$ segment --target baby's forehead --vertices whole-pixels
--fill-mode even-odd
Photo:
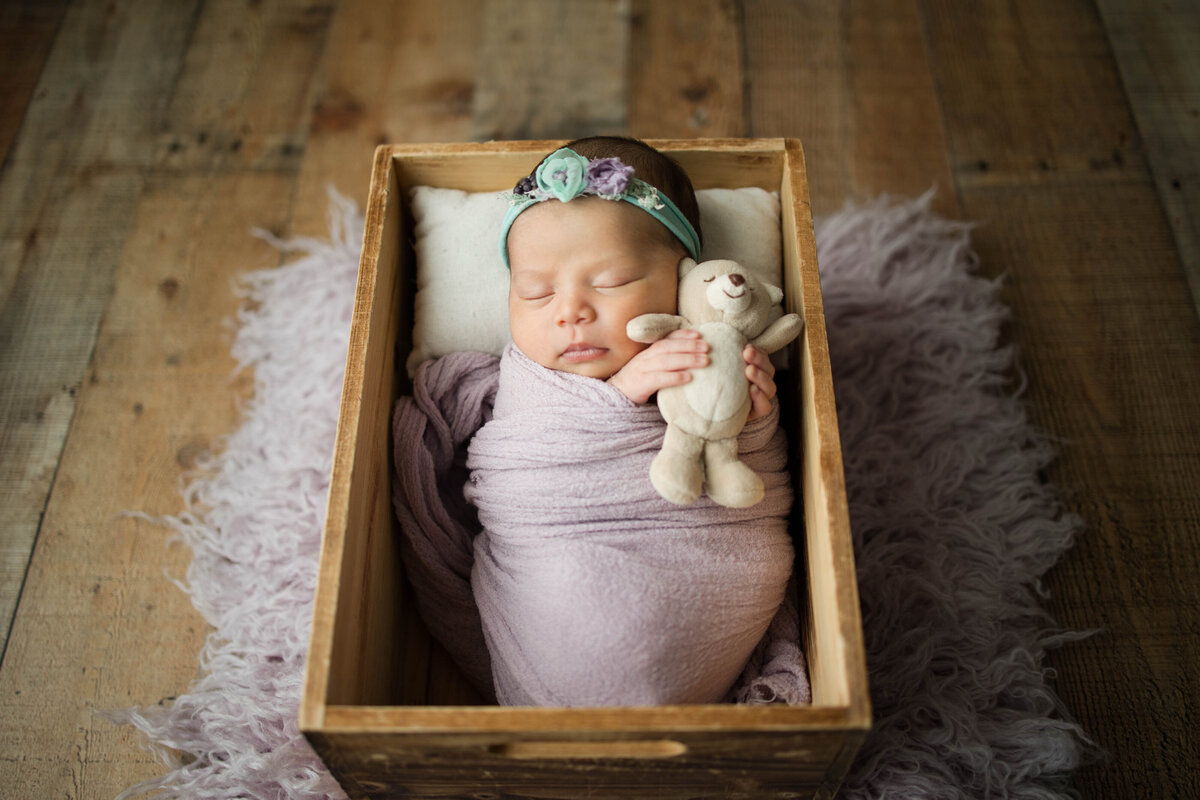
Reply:
[[[532,205],[514,221],[510,236],[519,235],[524,231],[552,226],[580,229],[593,228],[603,228],[618,231],[626,229],[634,230],[643,228],[647,222],[655,223],[654,218],[626,203],[593,197],[580,197],[567,202],[548,200]]]
[[[650,215],[628,203],[583,196],[566,203],[550,200],[534,205],[516,219],[508,236],[510,254],[522,251],[542,254],[548,251],[582,248],[633,252],[665,246],[675,250],[676,241],[667,228]]]

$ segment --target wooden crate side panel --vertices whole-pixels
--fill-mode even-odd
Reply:
[[[352,470],[360,404],[349,400],[361,396],[366,318],[357,315],[352,323],[331,472],[331,483],[328,496],[303,691],[300,707],[300,725],[302,729],[319,728],[323,725],[334,649],[333,644],[343,563],[346,553]],[[362,282],[377,269],[384,232],[391,161],[382,147],[375,154],[367,207],[355,302],[363,293]],[[348,366],[357,361],[361,365],[355,370]]]
[[[858,599],[833,387],[803,154],[798,141],[788,140],[788,164],[781,189],[784,235],[785,283],[789,311],[799,311],[806,320],[800,347],[800,369],[794,370],[803,412],[803,485],[809,591],[811,600],[806,641],[815,705],[852,705],[856,724],[865,726],[870,718]]]
[[[391,459],[391,412],[397,393],[395,331],[412,327],[402,323],[397,282],[400,278],[400,235],[389,235],[387,231],[399,231],[403,201],[393,171],[390,172],[384,230],[370,294],[356,298],[356,308],[368,308],[367,337],[362,363],[361,395],[353,400],[360,404],[347,524],[362,549],[359,563],[344,562],[341,579],[348,589],[339,592],[339,617],[333,643],[338,669],[332,671],[327,702],[385,703],[394,701],[400,688],[396,677],[401,661],[401,642],[396,635],[402,603],[399,549],[390,491]]]
[[[825,779],[814,795],[815,800],[833,800],[837,795],[839,789],[849,773],[855,759],[869,732],[867,727],[846,727],[840,750],[830,759],[826,767]]]
[[[369,733],[450,734],[483,732],[568,737],[580,731],[658,737],[679,730],[699,731],[772,730],[793,732],[845,729],[851,720],[846,707],[766,705],[696,704],[667,706],[558,707],[519,707],[489,706],[470,708],[423,706],[409,708],[394,706],[329,706],[326,711],[324,733]]]
[[[480,144],[422,145],[393,145],[391,150],[396,161],[402,188],[420,185],[436,186],[474,192],[507,190],[535,167],[539,157],[561,145],[562,141],[524,141]],[[653,145],[677,160],[689,174],[696,188],[733,188],[754,186],[777,191],[784,158],[783,140],[647,140]]]
[[[783,162],[783,152],[778,150],[758,152],[725,152],[716,154],[687,150],[665,151],[678,161],[691,178],[695,189],[757,187],[773,191],[778,190]]]
[[[670,731],[650,741],[624,739],[608,734],[573,733],[571,739],[521,740],[508,733],[425,735],[350,733],[309,734],[315,749],[352,797],[478,798],[481,792],[517,797],[592,798],[656,797],[669,799],[788,796],[798,798],[822,796],[832,790],[827,768],[846,750],[848,731],[763,732],[741,731]]]
[[[397,324],[396,279],[399,238],[385,232],[398,230],[398,188],[385,147],[377,152],[363,242],[336,439],[301,718],[303,727],[320,727],[326,702],[363,702],[395,692],[384,687],[382,664],[396,664],[396,657],[388,657],[395,635],[398,596],[388,480],[388,412],[395,389],[393,334]]]

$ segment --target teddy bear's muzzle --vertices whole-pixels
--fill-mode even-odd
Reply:
[[[752,300],[744,276],[736,273],[730,273],[719,277],[711,283],[706,292],[708,302],[713,308],[728,313],[738,313],[748,308]]]

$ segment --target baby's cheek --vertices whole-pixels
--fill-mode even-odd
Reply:
[[[650,345],[645,343],[635,342],[626,337],[622,337],[622,341],[615,349],[618,354],[618,369],[624,368],[634,357],[648,349]]]

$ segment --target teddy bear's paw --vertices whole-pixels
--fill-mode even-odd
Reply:
[[[706,489],[709,497],[717,504],[732,508],[743,508],[752,506],[761,501],[764,495],[764,487],[761,478],[751,469],[739,460],[715,465],[709,464]]]
[[[650,471],[651,482],[662,497],[672,503],[680,505],[688,505],[694,502],[700,495],[703,483],[703,476],[699,462],[689,459],[682,454],[663,449],[652,461]]]

